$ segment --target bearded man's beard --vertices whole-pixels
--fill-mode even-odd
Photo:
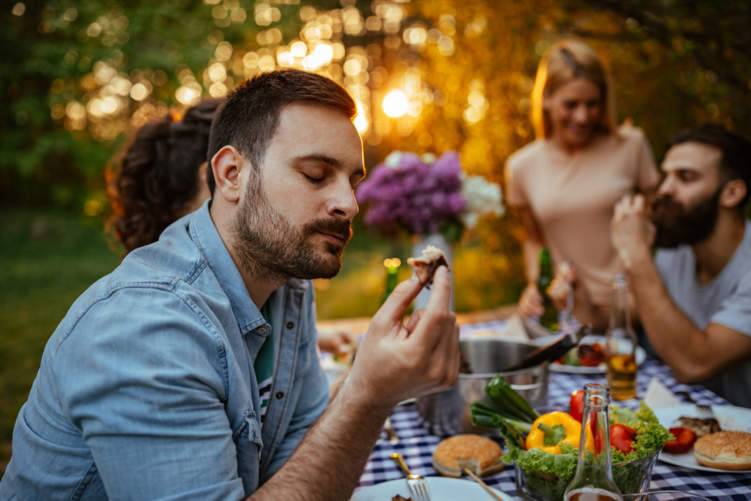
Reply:
[[[339,246],[326,241],[324,251],[319,250],[309,238],[319,232],[341,236],[346,243],[352,235],[350,221],[346,219],[318,219],[305,224],[300,228],[295,228],[284,216],[271,206],[261,186],[260,173],[254,171],[249,182],[248,192],[233,224],[236,248],[243,266],[252,272],[265,274],[283,279],[292,278],[308,279],[319,278],[330,278],[336,275],[340,269],[344,245]]]
[[[685,208],[668,195],[658,197],[653,203],[652,218],[656,228],[656,247],[673,248],[683,245],[692,245],[706,240],[711,234],[715,226],[719,210],[720,187],[710,197],[690,208]]]

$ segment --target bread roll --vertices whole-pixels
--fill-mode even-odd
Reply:
[[[504,467],[501,461],[502,451],[499,445],[489,438],[472,434],[464,434],[448,438],[439,443],[433,454],[433,467],[444,476],[458,477],[462,476],[462,470],[466,467],[479,475],[500,471]]]
[[[751,469],[751,433],[736,431],[721,431],[704,436],[697,440],[694,446],[694,456],[699,464],[709,467],[727,470],[740,470]]]

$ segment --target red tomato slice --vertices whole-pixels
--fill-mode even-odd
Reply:
[[[690,450],[697,438],[695,432],[688,428],[676,427],[668,429],[675,438],[675,440],[668,441],[663,448],[664,451],[672,454],[680,454],[688,452]]]
[[[610,442],[613,447],[624,454],[630,453],[633,449],[633,441],[636,436],[636,431],[628,426],[621,424],[613,424],[610,428]]]

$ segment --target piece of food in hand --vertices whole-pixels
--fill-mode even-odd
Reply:
[[[409,265],[413,267],[415,274],[422,285],[431,285],[434,274],[438,267],[442,265],[448,268],[448,264],[444,254],[440,249],[429,244],[422,252],[419,257],[410,257],[407,261]]]
[[[699,438],[706,435],[722,431],[718,421],[714,418],[698,418],[685,416],[681,416],[678,421],[678,426],[691,429]]]
[[[624,454],[630,453],[633,449],[633,442],[636,436],[636,431],[631,427],[621,424],[613,424],[610,428],[610,442],[613,447]]]
[[[571,395],[569,405],[569,413],[573,418],[579,422],[581,422],[583,417],[584,404],[585,390],[575,390]]]
[[[742,470],[751,469],[751,433],[738,431],[722,431],[699,438],[694,445],[694,455],[698,463],[704,466],[726,470]]]
[[[697,435],[691,428],[681,427],[672,427],[668,430],[676,438],[665,443],[663,450],[668,453],[675,454],[682,454],[688,452],[697,440]]]
[[[500,471],[504,466],[501,460],[502,451],[499,445],[489,438],[473,434],[463,434],[445,439],[439,443],[433,454],[433,467],[442,475],[454,477],[461,477],[463,468],[468,468],[476,474],[481,475]]]

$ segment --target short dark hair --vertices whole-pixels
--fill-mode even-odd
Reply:
[[[286,69],[261,74],[241,84],[229,96],[212,123],[208,153],[209,168],[207,177],[209,188],[213,196],[215,184],[210,162],[217,151],[226,145],[233,145],[256,166],[260,165],[266,149],[278,126],[280,114],[284,107],[292,103],[301,102],[325,106],[338,110],[352,120],[356,113],[356,104],[345,89],[331,79],[317,74],[291,69]]]
[[[721,151],[720,172],[724,183],[732,180],[739,179],[745,182],[747,190],[746,196],[738,205],[738,209],[743,212],[751,194],[751,142],[744,137],[730,131],[718,124],[707,123],[697,128],[683,131],[675,135],[668,144],[668,149],[679,144],[690,142],[696,142],[717,148]]]

